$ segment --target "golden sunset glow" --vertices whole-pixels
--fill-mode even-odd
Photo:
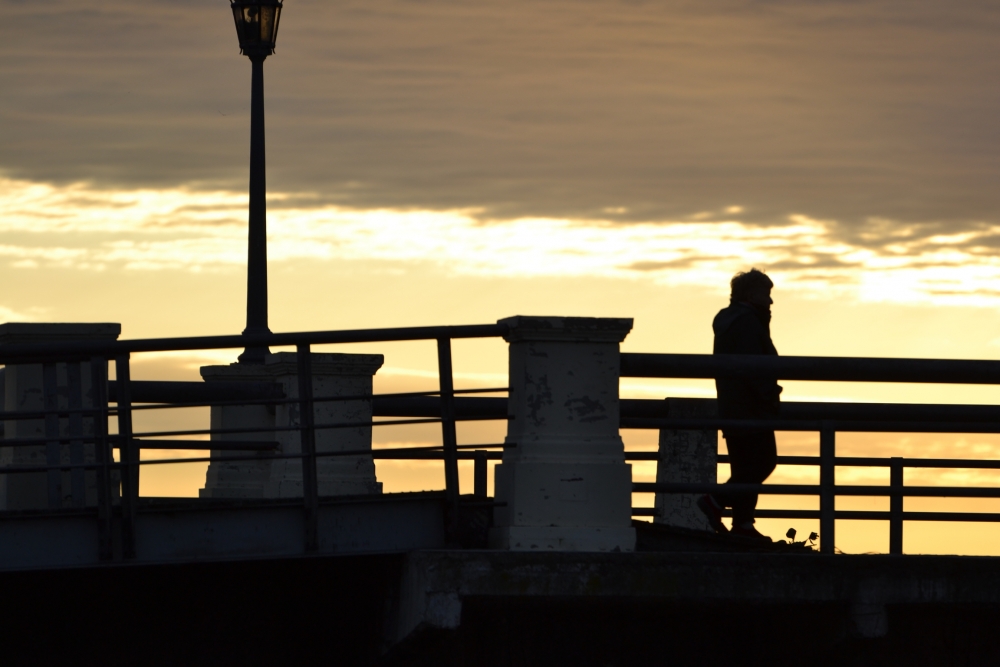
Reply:
[[[1000,233],[1000,224],[971,231],[918,238],[904,225],[894,225],[890,238],[873,247],[864,242],[877,237],[885,221],[871,221],[872,231],[859,233],[855,245],[836,238],[831,224],[792,214],[786,224],[764,227],[733,219],[708,223],[685,221],[620,222],[545,218],[482,220],[479,211],[359,210],[331,206],[295,207],[284,204],[302,197],[271,193],[268,259],[275,264],[305,260],[333,261],[362,260],[439,265],[447,274],[483,277],[589,277],[648,281],[668,287],[725,285],[735,266],[762,265],[783,283],[784,290],[806,296],[904,304],[993,306],[1000,301],[994,286],[1000,282],[1000,261],[982,242]],[[68,268],[84,270],[154,271],[171,269],[193,271],[240,271],[245,264],[244,236],[246,197],[242,193],[185,189],[165,190],[102,191],[78,183],[64,188],[18,180],[0,179],[0,208],[5,214],[0,257],[8,258],[11,268]]]
[[[267,62],[269,324],[273,332],[491,322],[516,314],[635,317],[623,351],[709,353],[712,316],[727,303],[732,274],[757,265],[775,280],[772,335],[779,352],[790,355],[990,359],[1000,355],[1000,206],[996,193],[998,101],[982,90],[996,75],[988,23],[971,8],[909,8],[906,22],[889,6],[706,7],[679,3],[482,3],[459,10],[439,4],[289,2],[282,19],[282,50]],[[234,52],[230,23],[218,7],[114,2],[82,18],[70,2],[5,6],[21,28],[0,44],[0,123],[0,321],[122,322],[124,338],[238,333],[244,324],[247,253],[246,152],[250,71]],[[998,387],[788,382],[786,400],[1000,404]],[[997,435],[839,434],[841,455],[1000,458]],[[331,347],[386,354],[374,384],[377,392],[434,390],[438,379],[431,342]],[[1000,525],[907,524],[906,551],[1000,554]],[[501,340],[456,342],[456,385],[467,388],[506,385],[507,349]],[[237,351],[135,355],[134,378],[196,381],[201,366],[232,363]],[[204,482],[205,464],[144,470],[143,494],[193,496]],[[438,462],[378,461],[386,492],[443,486]],[[711,381],[622,379],[622,397],[715,396]],[[837,539],[843,551],[886,551],[887,527],[879,523],[844,522]],[[995,486],[1000,480],[989,470],[908,471],[907,484]],[[375,429],[376,447],[438,443],[441,433],[430,426]],[[994,511],[992,500],[909,500],[906,507]],[[461,424],[460,442],[500,442],[503,423]],[[816,433],[781,433],[779,454],[816,454]],[[814,483],[817,470],[787,465],[771,477],[775,483]],[[838,482],[885,484],[883,471],[841,469]],[[656,432],[623,431],[628,449],[655,450]],[[170,424],[203,429],[207,410],[174,412]],[[761,505],[810,507],[811,499],[767,498]],[[653,481],[656,464],[633,465],[636,481]],[[182,48],[163,36],[181,24],[190,30]],[[141,428],[164,427],[166,416],[137,416]],[[764,520],[765,532],[783,535],[789,521]],[[875,508],[883,500],[862,498],[850,507]],[[149,43],[164,44],[170,53],[148,54]],[[471,484],[471,466],[462,464],[462,484]],[[635,495],[635,505],[652,505],[652,495]]]

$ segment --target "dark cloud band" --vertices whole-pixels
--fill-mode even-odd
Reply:
[[[954,231],[974,221],[1000,220],[996,180],[1000,159],[1000,96],[997,92],[1000,8],[991,4],[872,3],[524,1],[486,3],[288,0],[276,54],[266,64],[269,182],[273,190],[302,193],[316,202],[362,207],[479,208],[483,217],[545,216],[633,221],[724,218],[729,206],[743,206],[740,219],[759,224],[784,224],[793,212],[838,222],[840,232],[858,242],[863,222],[874,216],[899,224],[932,223]],[[239,190],[246,186],[250,65],[240,55],[225,2],[105,2],[86,10],[72,0],[0,1],[8,25],[0,45],[0,169],[12,176],[54,182],[86,180],[105,188],[190,184]]]

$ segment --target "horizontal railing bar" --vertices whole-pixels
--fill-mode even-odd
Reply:
[[[771,484],[727,484],[689,483],[640,483],[633,483],[633,493],[712,493],[735,492],[758,493],[764,495],[802,495],[807,496],[818,495],[821,487],[817,485]],[[838,485],[833,488],[837,496],[867,496],[874,497],[900,495],[906,497],[1000,498],[1000,488],[992,487],[961,487],[905,486],[898,490],[884,485]]]
[[[634,482],[632,486],[633,493],[718,493],[725,492],[736,493],[740,492],[779,495],[817,495],[820,489],[819,485],[761,484],[729,484],[693,483],[654,483]]]
[[[74,442],[81,442],[89,444],[94,442],[94,435],[71,435],[67,434],[62,436],[48,438],[44,437],[32,438],[16,438],[4,439],[0,438],[0,448],[11,447],[20,447],[41,446],[51,442],[56,442],[62,445],[68,445]],[[107,437],[113,438],[117,436],[112,435]]]
[[[401,460],[408,460],[410,454],[418,454],[422,452],[440,454],[439,458],[443,460],[443,450],[442,446],[390,448],[366,450],[322,451],[314,453],[317,458],[357,456],[365,456],[370,455],[374,458],[394,459],[390,454],[401,454]],[[230,462],[235,461],[249,461],[295,459],[304,458],[306,454],[284,454],[261,457],[257,456],[240,456],[204,457],[173,459],[160,459],[139,461],[130,465],[158,465],[174,463],[184,463],[222,461]],[[474,448],[480,448],[484,445],[459,445],[458,449],[471,452],[469,458],[473,458]],[[119,467],[124,467],[129,464],[115,463]]]
[[[268,451],[280,448],[280,443],[273,441],[233,441],[229,440],[223,441],[206,441],[163,439],[151,440],[132,439],[140,449],[148,449],[161,450],[166,449],[189,450],[231,450],[244,451],[253,450]]]
[[[981,522],[991,522],[1000,521],[1000,513],[984,512],[934,512],[904,511],[901,516],[904,521]],[[755,516],[759,518],[787,518],[820,519],[820,510],[804,510],[756,509]],[[891,513],[886,511],[836,510],[835,518],[841,520],[867,520],[890,521]],[[725,511],[725,515],[730,516],[732,511]]]
[[[950,522],[1000,522],[1000,513],[978,512],[909,512],[902,512],[902,520],[907,521]],[[814,510],[755,509],[755,517],[771,519],[820,519],[820,510]],[[839,520],[864,520],[887,521],[891,520],[891,512],[885,511],[836,510],[835,518]],[[631,512],[632,516],[656,516],[656,508],[633,507]],[[727,510],[722,513],[726,516],[731,516],[731,511]]]
[[[752,419],[683,419],[621,418],[621,427],[635,429],[715,430],[722,429],[761,429],[781,431],[818,431],[822,429],[828,429],[840,432],[942,433],[1000,433],[1000,422],[966,422],[962,423],[927,421],[867,421],[861,420],[849,421],[827,420]]]
[[[845,422],[911,422],[946,424],[953,422],[1000,423],[1000,406],[967,404],[930,404],[805,402],[791,401],[780,404],[780,419],[800,424],[808,421],[811,428],[817,421]],[[315,397],[314,402],[327,402],[357,400],[372,400],[376,416],[436,416],[440,414],[439,391],[431,391]],[[627,428],[664,428],[692,424],[673,421],[667,412],[668,400],[634,399],[620,399],[621,425]],[[133,397],[133,410],[141,410],[234,405],[275,405],[298,401],[297,399],[265,398],[159,403],[136,405]],[[464,396],[456,406],[462,414],[505,418],[508,400],[504,397],[484,397]],[[0,412],[0,419],[38,419],[48,414],[43,410]],[[455,390],[456,394],[502,393],[509,390],[505,387]],[[56,412],[62,416],[78,413],[89,415],[100,410],[93,408],[74,410],[60,408]],[[709,420],[721,419],[707,414],[699,424],[711,428],[717,426]],[[715,399],[686,399],[715,404]],[[210,386],[215,383],[192,383],[177,383]],[[636,421],[649,419],[665,421],[661,422]],[[109,408],[109,414],[116,414],[116,408]],[[145,381],[132,381],[133,386]]]
[[[989,522],[1000,521],[1000,513],[952,512],[908,512],[904,511],[902,516],[904,521],[947,521],[970,522]]]
[[[301,431],[301,427],[297,426],[260,428],[256,427],[220,429],[198,429],[167,431],[137,432],[132,434],[132,438],[159,438],[171,436],[226,435]],[[440,418],[422,418],[385,421],[355,422],[345,422],[318,424],[313,427],[317,430],[382,426],[425,424],[440,423]],[[74,442],[93,442],[93,436],[61,435],[57,437],[22,438],[12,439],[0,439],[0,447],[39,446],[52,442],[67,444]],[[493,418],[473,417],[466,416],[458,420],[463,421],[480,421],[493,420]],[[110,434],[105,437],[114,442],[121,439],[120,434]]]
[[[441,407],[440,398],[436,396],[423,396],[425,397],[404,398],[381,397],[373,400],[372,407],[374,416],[415,417],[441,416]],[[456,419],[467,420],[471,418],[505,420],[508,416],[507,397],[473,397],[465,396],[454,398],[454,407]]]
[[[313,403],[361,400],[372,400],[376,416],[426,416],[440,415],[439,390],[427,391],[313,397]],[[132,411],[237,405],[278,405],[299,403],[299,399],[269,398],[249,398],[222,401],[211,400],[182,403],[155,403],[131,406]],[[506,418],[506,398],[484,398],[459,399],[457,407],[461,413],[482,413],[482,417],[493,416],[499,419]],[[99,408],[84,408],[77,409],[59,408],[54,411],[39,410],[21,411],[0,411],[0,420],[15,420],[40,419],[54,412],[61,417],[67,417],[72,414],[90,415],[105,412]],[[508,392],[507,387],[497,388],[455,389],[455,395]],[[406,401],[385,404],[385,399],[430,398],[434,403]],[[395,415],[390,411],[399,405],[409,410],[417,410],[420,414],[408,415]],[[106,410],[109,416],[116,416],[118,409],[111,407]],[[202,386],[210,386],[206,383],[178,383],[179,384],[196,384]],[[140,384],[145,381],[131,381],[131,385]]]
[[[956,468],[979,469],[1000,469],[1000,461],[996,460],[976,460],[954,459],[934,459],[902,458],[902,464],[904,468]],[[853,463],[841,463],[839,458],[837,465],[858,465]],[[887,463],[881,465],[890,465]],[[854,459],[848,458],[849,461]]]
[[[829,357],[751,355],[715,355],[623,353],[621,357],[621,377],[691,378],[772,378],[783,380],[924,383],[970,384],[1000,384],[1000,361],[981,360]]]
[[[132,433],[133,439],[140,438],[158,438],[170,436],[226,435],[301,431],[301,427],[290,426],[288,427],[209,429],[200,429],[169,431]],[[52,442],[57,442],[64,445],[73,442],[93,442],[93,436],[82,436],[62,435],[58,437],[46,438],[47,437],[32,438],[0,439],[0,447],[40,446]],[[361,427],[377,425],[402,425],[432,423],[439,423],[440,419],[427,418],[421,419],[368,422],[333,423],[314,426],[318,429],[327,429]],[[114,447],[118,447],[117,441],[121,440],[122,436],[118,434],[110,434],[105,437],[115,443]]]
[[[160,437],[190,435],[210,435],[285,432],[295,432],[303,430],[301,426],[289,426],[285,427],[249,428],[200,429],[152,432],[143,432],[133,433],[133,437]],[[317,430],[395,425],[431,424],[440,422],[440,418],[421,418],[415,419],[384,421],[352,422],[340,422],[317,424],[313,427]],[[121,437],[116,435],[110,435],[109,438],[115,439]]]
[[[782,419],[802,420],[895,421],[936,421],[985,422],[1000,421],[1000,406],[979,404],[936,404],[785,401],[780,404],[778,417]],[[622,418],[661,418],[680,417],[683,415],[670,415],[669,408],[675,399],[642,399],[622,398],[620,402],[620,411]],[[699,418],[718,418],[717,400],[713,398],[682,398],[685,404],[697,406]]]
[[[946,468],[969,469],[1000,469],[1000,460],[939,459],[902,458],[900,464],[905,468]],[[892,459],[879,457],[835,457],[835,466],[854,467],[890,467]],[[816,456],[777,456],[778,465],[820,465],[820,458]],[[719,463],[729,463],[731,458],[727,455],[719,455],[717,459]]]
[[[134,433],[132,437],[154,437],[180,435],[238,434],[243,433],[293,432],[302,430],[297,426],[290,426],[286,427],[252,428],[212,429],[166,432],[146,432]],[[418,419],[401,419],[380,421],[358,422],[340,422],[317,424],[312,427],[316,430],[323,430],[362,427],[389,426],[441,423],[441,418],[420,418]],[[465,416],[457,421],[493,421],[492,417]],[[115,434],[109,438],[117,438]]]
[[[53,411],[42,410],[20,411],[6,411],[0,410],[0,420],[11,421],[17,421],[31,419],[41,419],[50,414],[56,413],[61,417],[66,417],[76,414],[80,414],[87,416],[102,412],[100,408],[82,408],[76,409],[60,408]]]
[[[225,400],[209,399],[185,402],[150,402],[140,405],[134,405],[137,401],[133,398],[132,410],[178,409],[178,408],[259,405],[273,406],[300,403],[298,398],[285,398],[283,393],[281,397],[269,398],[253,398]],[[312,398],[313,403],[338,402],[361,400],[372,400],[378,416],[407,416],[388,413],[384,415],[378,415],[378,404],[386,399],[405,398],[415,399],[430,398],[437,401],[440,393],[437,389],[432,391],[350,395],[342,396],[322,396]],[[507,387],[491,388],[455,390],[454,394],[500,393],[508,391]],[[502,412],[506,414],[506,398],[493,399],[487,397],[486,401],[496,400],[503,401]],[[207,383],[178,383],[204,386],[211,386]],[[482,403],[470,403],[471,406],[481,407]],[[440,410],[437,406],[437,413],[428,410],[429,414],[440,414]],[[491,413],[496,411],[494,406],[490,405]],[[111,408],[111,414],[115,414],[115,409]],[[471,399],[476,402],[483,399]],[[132,381],[133,386],[138,381]],[[113,398],[109,401],[115,403]]]
[[[46,361],[88,360],[93,356],[112,357],[128,353],[224,349],[251,347],[312,345],[430,340],[445,338],[458,339],[500,337],[509,331],[507,324],[487,324],[483,325],[458,325],[280,333],[249,335],[233,335],[123,340],[115,341],[70,341],[57,343],[5,344],[0,351],[0,364],[35,363]]]
[[[756,518],[795,519],[820,519],[820,510],[805,510],[763,509],[757,508],[754,513]],[[835,518],[843,520],[890,520],[889,512],[841,510],[835,512]],[[648,508],[632,507],[632,516],[657,516],[655,508]],[[722,515],[731,516],[731,510],[723,510]]]
[[[108,464],[109,468],[118,469],[134,466],[225,461],[224,462],[299,459],[304,458],[306,454],[294,453],[292,454],[276,454],[263,456],[259,454],[242,456],[200,457],[165,459],[148,459],[129,463],[113,462]],[[436,446],[393,448],[316,452],[315,456],[319,458],[345,456],[362,456],[371,455],[375,458],[390,459],[396,458],[391,454],[400,454],[400,460],[415,458],[412,454],[429,453],[437,456],[427,458],[443,459],[443,449],[441,445]],[[13,473],[36,473],[56,469],[66,471],[76,469],[94,469],[101,466],[96,463],[79,464],[37,465],[13,465],[0,467],[0,474]],[[457,446],[460,458],[473,459],[478,451],[488,448],[515,448],[514,444],[469,444]],[[500,459],[502,452],[485,451],[487,459]],[[182,442],[197,442],[195,441],[178,441]]]
[[[399,453],[420,452],[443,454],[443,445],[430,445],[428,446],[381,448],[350,450],[322,451],[316,453],[317,456],[326,457],[349,456],[363,456],[371,454],[377,458],[394,458],[385,454]],[[496,443],[498,444],[468,444],[455,446],[459,450],[469,450],[473,452],[477,450],[487,450],[491,448],[507,449],[516,448],[515,444]],[[255,461],[264,458],[270,460],[281,458],[301,458],[307,455],[292,453],[287,455],[263,457],[256,457]],[[229,449],[239,450],[241,447],[223,447]],[[501,455],[503,452],[486,452]],[[216,449],[213,444],[206,449]],[[224,460],[233,460],[225,456]],[[164,458],[157,461],[169,461]],[[174,441],[178,442],[194,442],[192,441]],[[229,444],[223,441],[219,444]],[[143,461],[138,464],[140,465],[147,462]]]
[[[377,459],[398,460],[442,460],[443,451],[429,452],[416,452],[412,454],[402,453],[390,455],[380,455],[377,450],[373,454],[373,458]],[[459,450],[456,455],[459,460],[474,460],[477,456],[476,451]],[[487,460],[502,460],[503,452],[497,451],[486,451],[482,453]]]
[[[799,402],[782,402],[780,419],[800,423],[804,420],[865,422],[878,421],[935,423],[966,422],[989,423],[1000,420],[1000,406],[982,405],[962,405],[873,403]],[[440,413],[439,391],[424,391],[344,396],[316,397],[315,402],[358,400],[371,400],[377,416],[433,416]],[[660,422],[634,421],[646,419],[669,420],[666,400],[622,399],[620,403],[623,428],[660,428]],[[243,399],[133,405],[133,410],[141,410],[234,405],[273,405],[297,402],[297,399],[262,398],[258,399]],[[504,417],[507,409],[505,397],[464,397],[457,406],[464,414]],[[9,420],[42,418],[48,413],[43,410],[0,412],[0,418]],[[496,393],[507,392],[508,388],[456,389],[455,394]],[[93,408],[72,409],[60,408],[56,412],[62,416],[78,413],[88,415],[101,410]],[[109,408],[109,414],[116,414],[116,408]],[[713,403],[715,399],[695,399]],[[709,415],[704,420],[721,419]],[[669,427],[678,422],[666,422]],[[395,410],[405,411],[396,415]]]
[[[821,519],[820,510],[794,510],[772,509],[756,509],[754,513],[755,517],[762,518],[795,519]],[[892,514],[888,511],[837,510],[833,513],[835,519],[844,520],[868,520],[889,521]],[[732,516],[731,510],[724,510],[723,516]]]
[[[904,468],[940,468],[973,469],[1000,469],[1000,460],[903,458],[901,463]],[[890,467],[892,459],[885,457],[835,457],[835,466],[852,467]],[[792,465],[815,466],[820,465],[820,458],[816,456],[778,456],[776,460],[778,465]],[[656,451],[625,451],[625,460],[642,461],[659,461],[660,453]],[[729,463],[731,458],[723,453],[717,456],[717,463]]]
[[[755,509],[755,517],[762,518],[793,519],[821,519],[821,514],[819,510]],[[891,513],[887,511],[835,510],[834,518],[840,520],[868,520],[887,521],[891,519]],[[726,510],[722,513],[726,516],[732,516],[731,510]]]

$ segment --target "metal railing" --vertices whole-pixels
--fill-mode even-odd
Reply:
[[[42,419],[44,437],[7,437],[0,441],[0,447],[44,447],[45,465],[0,465],[0,475],[45,474],[48,511],[68,511],[63,506],[63,474],[70,474],[72,511],[96,512],[100,559],[112,558],[112,515],[120,515],[122,557],[135,558],[135,528],[139,499],[140,466],[190,463],[301,459],[305,551],[318,549],[318,492],[317,461],[325,457],[370,455],[378,459],[443,459],[445,480],[446,534],[453,541],[457,533],[459,512],[458,460],[471,459],[474,463],[475,496],[486,496],[487,459],[500,457],[497,444],[457,445],[456,422],[477,417],[455,412],[456,394],[506,391],[506,388],[459,390],[454,389],[451,340],[501,336],[507,331],[506,325],[475,325],[292,333],[260,336],[222,336],[114,341],[92,341],[11,345],[0,347],[0,363],[8,367],[29,364],[41,364],[43,410],[4,411],[0,416],[6,424]],[[371,396],[313,396],[312,346],[324,344],[434,340],[438,359],[439,387],[437,391]],[[193,350],[238,349],[248,346],[296,346],[297,398],[287,399],[270,384],[212,387],[207,383],[132,382],[130,358],[133,353]],[[298,404],[299,424],[277,428],[181,429],[166,431],[136,431],[133,422],[134,413],[142,410],[225,405],[265,405]],[[316,430],[440,422],[443,436],[441,446],[347,451],[316,451]],[[383,401],[403,398],[434,398],[438,414],[414,419],[373,419],[368,422],[314,423],[314,406],[320,402],[358,400]],[[300,451],[296,453],[277,453],[278,443],[258,440],[194,440],[182,438],[298,431]],[[216,450],[211,456],[140,460],[141,449]],[[86,508],[86,471],[96,472],[97,507]],[[91,407],[84,407],[83,365],[90,368]],[[56,374],[64,364],[66,387],[60,392]],[[108,363],[114,363],[116,380],[108,382]],[[93,446],[93,462],[85,461],[85,450]],[[85,420],[92,422],[93,434],[85,433]],[[110,428],[110,418],[116,418],[117,433]],[[67,395],[65,405],[60,406],[60,393]],[[138,405],[137,400],[165,402]]]
[[[139,502],[139,472],[142,465],[294,459],[302,460],[306,551],[317,549],[318,461],[324,457],[369,455],[376,459],[443,460],[448,536],[455,537],[459,513],[458,460],[473,461],[474,496],[486,497],[488,461],[502,458],[501,444],[458,445],[456,421],[507,419],[506,398],[468,396],[497,389],[455,390],[451,351],[452,339],[499,337],[506,333],[506,325],[475,325],[233,336],[9,345],[0,347],[0,365],[38,364],[41,368],[43,409],[5,412],[0,417],[9,424],[30,419],[41,423],[42,437],[13,437],[9,431],[0,448],[43,447],[45,464],[2,466],[0,474],[45,474],[48,505],[52,511],[63,511],[63,477],[68,472],[72,510],[97,513],[101,558],[111,558],[113,512],[120,516],[123,555],[134,556],[136,518]],[[1000,521],[1000,513],[904,512],[904,497],[1000,498],[1000,488],[904,486],[905,468],[965,468],[1000,469],[1000,462],[987,460],[837,457],[835,433],[847,431],[1000,433],[1000,406],[785,403],[779,419],[740,421],[714,418],[679,418],[663,412],[667,401],[621,400],[621,427],[688,430],[746,427],[820,432],[820,456],[778,457],[778,464],[820,466],[819,485],[749,485],[745,488],[766,494],[819,496],[819,510],[759,510],[758,517],[820,519],[821,550],[832,553],[837,519],[887,520],[890,525],[890,553],[901,553],[904,521]],[[621,355],[621,376],[671,378],[766,377],[795,380],[1000,384],[1000,361],[975,361],[638,354]],[[315,344],[434,340],[438,359],[439,385],[437,391],[355,396],[312,396],[311,357]],[[249,345],[295,346],[299,396],[289,399],[272,383],[145,382],[131,380],[131,354],[147,352],[244,348]],[[297,404],[302,418],[299,424],[282,427],[137,431],[132,421],[137,412],[178,408],[253,404],[274,406]],[[441,423],[441,446],[317,452],[317,430],[427,423]],[[315,423],[313,409],[319,402],[370,399],[374,417],[368,422]],[[889,467],[889,487],[835,484],[836,466]],[[890,499],[888,511],[836,511],[836,496],[882,496]],[[658,484],[634,483],[637,493],[702,493],[720,490],[717,484]],[[300,452],[281,453],[277,442],[232,438],[260,432],[298,432]],[[210,456],[140,460],[142,449],[214,450]],[[95,471],[97,507],[86,508],[86,471]],[[658,460],[656,452],[626,452],[628,460]],[[91,401],[84,396],[84,371],[90,369]],[[116,380],[108,381],[108,364],[114,363]],[[205,436],[227,436],[225,440],[190,440]],[[636,507],[634,515],[649,515],[653,510]],[[57,373],[65,373],[64,389],[59,387]],[[93,433],[86,433],[86,421],[91,421]],[[93,462],[84,455],[93,446]]]
[[[734,484],[634,483],[633,490],[639,493],[713,493],[725,490],[756,492],[762,494],[819,496],[819,510],[757,510],[757,516],[764,518],[819,518],[820,551],[834,553],[836,519],[890,521],[890,554],[903,553],[903,521],[1000,521],[1000,513],[940,512],[906,512],[902,506],[906,497],[1000,498],[1000,488],[905,486],[905,468],[1000,469],[1000,461],[992,460],[838,457],[836,453],[836,432],[872,432],[1000,433],[1000,409],[993,406],[964,405],[847,404],[783,403],[780,418],[753,420],[638,417],[622,419],[622,427],[632,428],[692,430],[734,428],[758,428],[789,431],[819,431],[820,456],[778,456],[778,464],[820,466],[819,485],[783,484]],[[1000,385],[1000,361],[789,357],[721,355],[622,354],[621,377],[692,378],[771,378],[782,380],[970,384]],[[890,468],[889,486],[835,484],[837,466]],[[889,497],[889,511],[859,511],[835,510],[836,496]],[[633,460],[649,460],[657,454],[632,456]],[[654,515],[654,511],[642,509],[636,515]],[[729,463],[729,456],[719,456],[719,462]]]

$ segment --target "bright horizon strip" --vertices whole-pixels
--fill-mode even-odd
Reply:
[[[336,261],[374,260],[401,266],[427,264],[445,273],[485,277],[582,277],[644,282],[671,287],[726,285],[734,268],[756,264],[774,274],[784,293],[860,301],[931,305],[997,306],[992,287],[1000,276],[1000,267],[990,256],[964,251],[963,245],[996,229],[925,239],[917,246],[904,235],[880,252],[835,239],[830,224],[799,215],[774,227],[753,226],[737,220],[739,210],[724,211],[726,222],[674,221],[630,224],[608,221],[537,219],[483,222],[474,211],[354,210],[331,206],[287,206],[304,198],[280,193],[271,196],[269,256],[273,264],[303,260]],[[135,272],[139,271],[240,272],[245,271],[246,193],[225,191],[207,192],[183,188],[111,192],[80,184],[64,187],[0,178],[0,260],[23,272],[53,267],[89,271]],[[902,436],[897,454],[927,456],[925,441],[941,453],[990,459],[999,448],[988,439],[963,436],[949,440],[932,434],[924,437]],[[712,396],[712,388],[628,380],[622,383],[623,394],[647,397],[678,394]],[[427,370],[395,365],[380,371],[387,388],[409,378],[432,378]],[[825,253],[857,265],[770,269],[770,264],[805,261]],[[959,470],[939,475],[941,483],[988,484],[991,480],[981,471]],[[202,467],[180,482],[164,478],[165,487],[191,492],[205,481]],[[201,363],[223,363],[228,357],[209,356],[171,361],[192,371]],[[788,453],[810,453],[806,440],[787,440]],[[782,470],[775,479],[799,480],[803,471]],[[0,305],[0,317],[9,321],[24,316]],[[844,471],[845,480],[866,479],[869,473]],[[402,468],[393,472],[398,484],[408,479]],[[848,437],[841,444],[845,454],[853,450]],[[649,474],[650,466],[638,467],[635,474]],[[469,377],[473,384],[497,378]],[[974,550],[1000,553],[1000,546]],[[152,475],[167,473],[161,466]]]
[[[477,211],[359,210],[333,206],[285,207],[282,202],[303,200],[294,194],[276,193],[269,196],[269,260],[272,264],[297,260],[413,262],[436,264],[451,273],[485,277],[594,277],[648,281],[667,286],[697,286],[727,283],[734,266],[760,265],[782,281],[783,288],[808,296],[831,295],[868,302],[996,307],[1000,302],[1000,258],[967,249],[971,241],[1000,232],[1000,225],[984,225],[980,231],[910,240],[902,233],[879,249],[850,244],[833,236],[832,224],[795,214],[773,226],[749,225],[736,219],[738,207],[727,208],[723,222],[669,221],[636,223],[546,218],[481,221]],[[63,187],[0,177],[0,260],[23,269],[54,267],[104,271],[237,271],[245,267],[246,194],[183,188],[106,191],[80,183]],[[823,262],[833,256],[845,266]]]

